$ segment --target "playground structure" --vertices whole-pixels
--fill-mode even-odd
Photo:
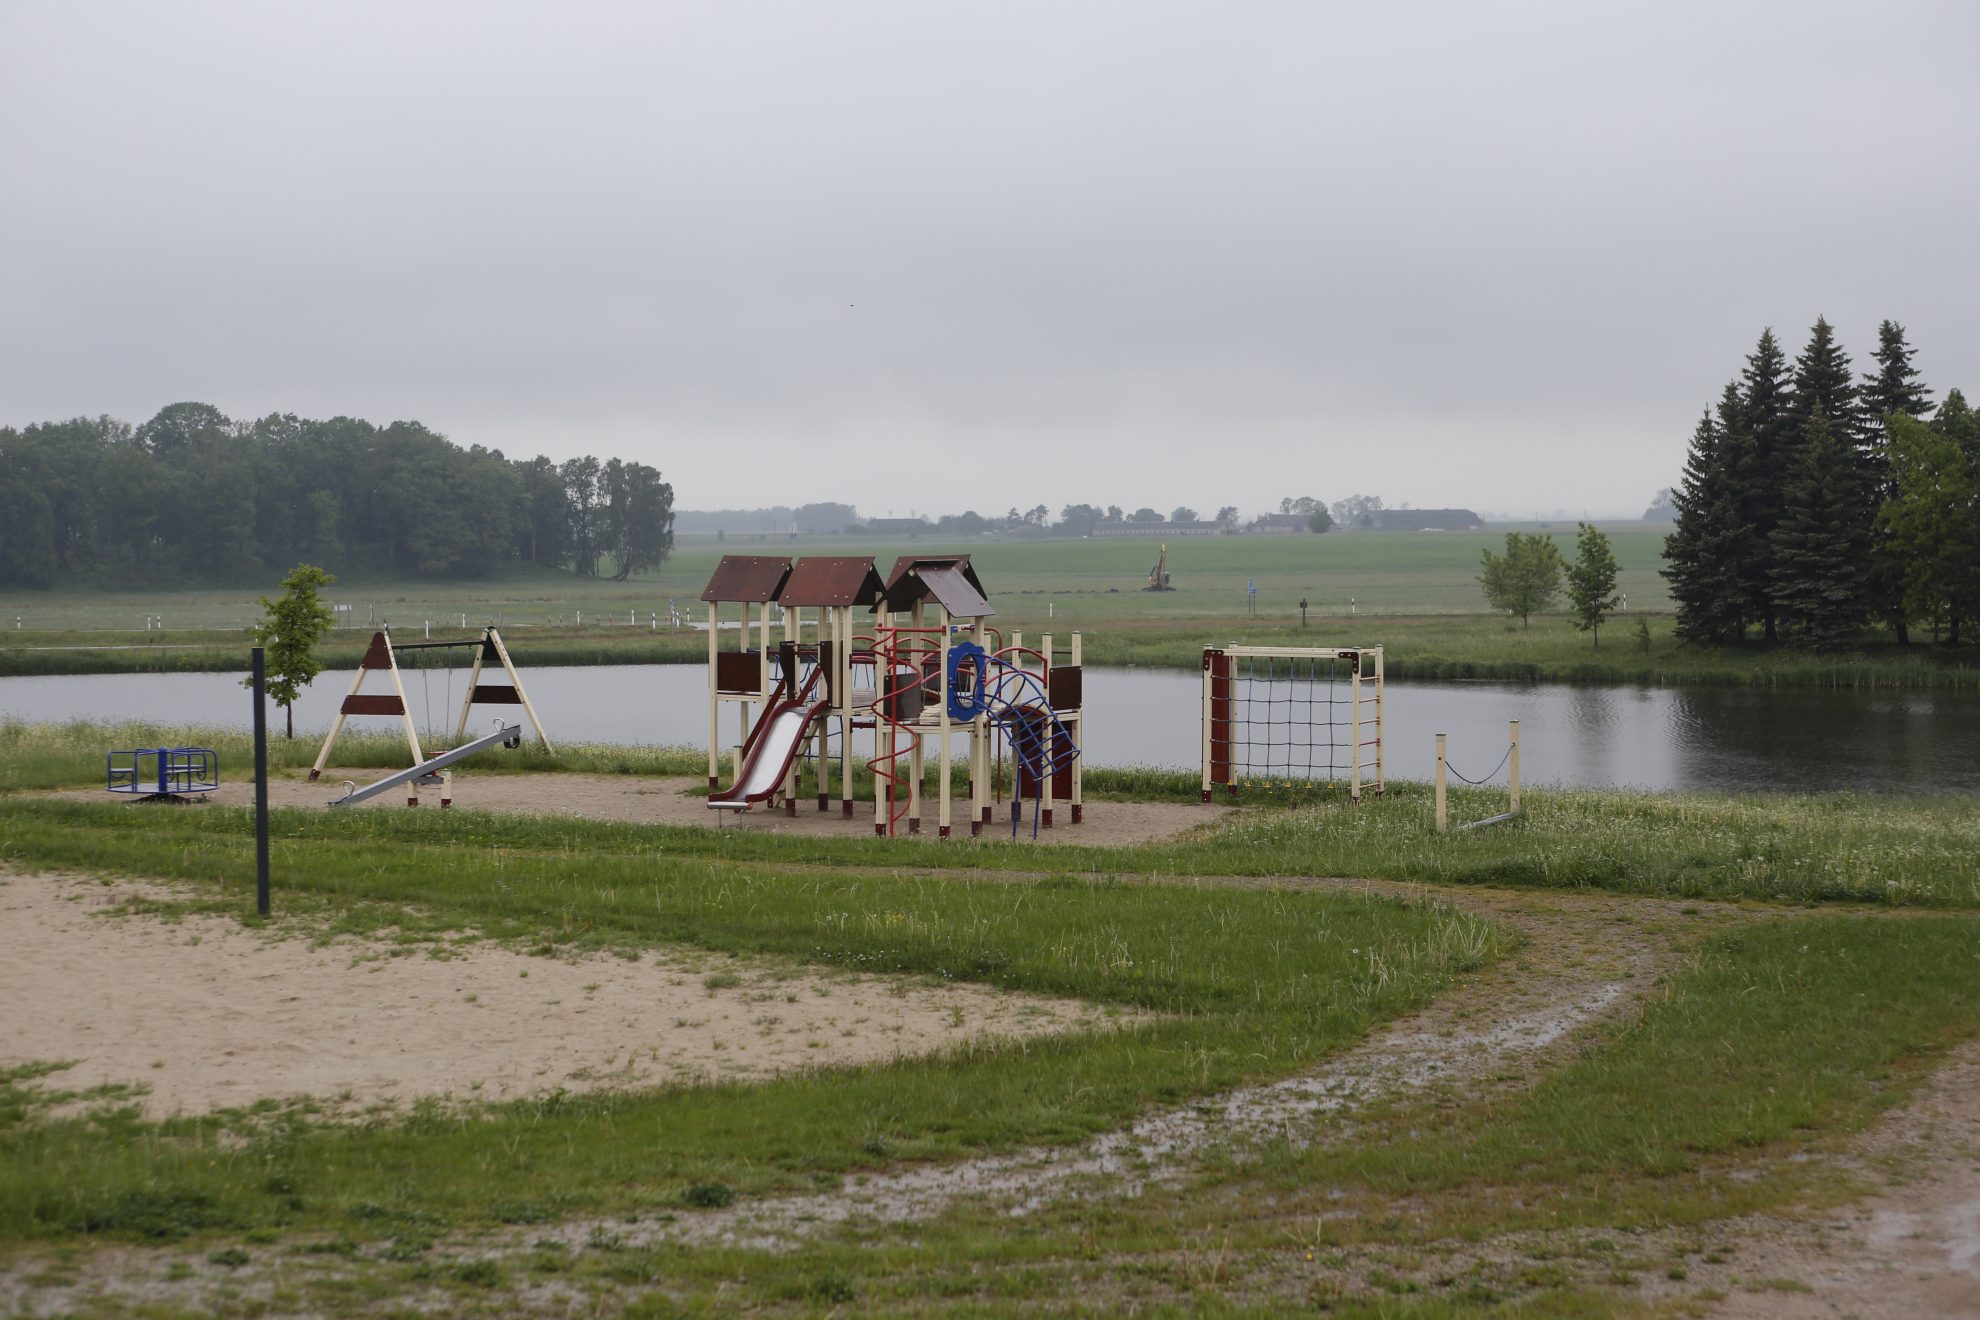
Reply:
[[[422,750],[418,730],[411,714],[397,658],[400,652],[473,648],[474,656],[452,737],[461,739],[475,705],[520,706],[544,749],[552,748],[498,631],[493,625],[484,628],[479,638],[440,641],[394,642],[385,628],[375,632],[307,778],[312,781],[319,779],[349,716],[392,716],[401,718],[413,765],[361,789],[352,789],[330,805],[348,805],[402,784],[408,787],[407,806],[418,807],[420,789],[438,787],[442,808],[452,805],[452,764],[499,741],[507,747],[520,744],[520,726],[504,731],[516,734],[510,741],[493,734],[430,758]],[[360,690],[372,673],[385,673],[392,691],[382,694],[364,694]],[[483,671],[491,665],[500,665],[509,682],[482,684]]]
[[[213,749],[196,747],[161,747],[109,751],[106,756],[106,787],[108,792],[137,796],[145,800],[178,800],[193,794],[203,795],[218,790],[219,784],[216,754]]]
[[[796,815],[805,767],[814,766],[817,809],[828,812],[836,788],[841,816],[855,816],[855,743],[869,733],[876,835],[921,832],[923,786],[931,751],[935,760],[936,834],[949,838],[954,822],[959,738],[971,835],[990,823],[1008,758],[1014,834],[1026,799],[1033,803],[1032,830],[1054,827],[1058,802],[1070,806],[1072,824],[1081,823],[1081,638],[1073,632],[1065,663],[1057,665],[1050,633],[1028,648],[1019,632],[1006,639],[987,622],[994,615],[967,555],[902,556],[883,579],[871,558],[725,556],[701,596],[707,608],[710,699],[708,777],[711,809],[740,811],[781,800],[787,815]],[[738,707],[737,742],[731,745],[730,786],[721,788],[723,704]],[[723,617],[731,605],[742,611],[733,624]],[[732,627],[736,646],[722,645]]]
[[[1360,804],[1365,791],[1381,797],[1384,788],[1383,659],[1382,648],[1283,648],[1234,646],[1204,649],[1202,665],[1202,800],[1211,801],[1219,784],[1234,796],[1245,783],[1347,782],[1350,801]]]

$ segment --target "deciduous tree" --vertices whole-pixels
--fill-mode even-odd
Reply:
[[[283,580],[284,595],[276,599],[260,598],[265,616],[252,627],[254,643],[266,648],[267,694],[284,710],[286,736],[293,740],[293,704],[302,691],[324,667],[315,655],[315,646],[333,627],[334,617],[317,593],[336,579],[312,564],[299,564]]]
[[[1508,532],[1506,536],[1504,556],[1498,556],[1488,549],[1482,551],[1483,565],[1479,580],[1490,606],[1519,616],[1526,627],[1531,612],[1545,608],[1558,595],[1562,566],[1559,550],[1551,538],[1539,533]]]
[[[1577,550],[1575,561],[1566,567],[1567,590],[1577,629],[1592,632],[1594,645],[1599,646],[1599,628],[1617,604],[1616,584],[1618,565],[1607,536],[1588,522],[1578,523]]]
[[[1879,527],[1901,573],[1902,605],[1910,617],[1944,629],[1949,644],[1959,644],[1962,624],[1980,610],[1980,475],[1958,442],[1904,413],[1888,414],[1892,491],[1879,512]]]

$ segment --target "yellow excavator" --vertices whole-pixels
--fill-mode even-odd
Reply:
[[[1157,564],[1149,572],[1147,584],[1142,590],[1153,592],[1170,591],[1176,589],[1171,585],[1170,576],[1166,566],[1166,543],[1161,545]]]

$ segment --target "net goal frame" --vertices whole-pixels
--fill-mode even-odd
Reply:
[[[1204,649],[1202,661],[1202,801],[1211,802],[1220,784],[1233,797],[1247,779],[1315,780],[1315,751],[1326,749],[1325,775],[1330,782],[1346,779],[1350,801],[1359,804],[1365,795],[1381,796],[1384,790],[1384,664],[1382,647],[1313,648],[1234,646]],[[1284,728],[1286,741],[1273,741],[1270,730]],[[1314,712],[1324,705],[1326,719],[1316,724]],[[1294,752],[1305,752],[1304,764],[1295,764]],[[1325,731],[1324,742],[1313,737],[1315,730]],[[1315,695],[1324,686],[1325,698]]]

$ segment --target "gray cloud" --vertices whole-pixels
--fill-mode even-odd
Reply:
[[[108,411],[137,420],[176,398],[204,398],[241,417],[274,410],[420,418],[457,438],[520,453],[620,453],[660,465],[689,507],[846,498],[873,512],[1096,501],[1261,505],[1287,493],[1373,491],[1423,504],[1631,511],[1676,476],[1691,423],[1767,323],[1794,348],[1819,312],[1861,353],[1886,315],[1907,323],[1931,383],[1979,389],[1980,309],[1964,276],[1974,213],[1980,12],[1959,4],[942,4],[59,4],[0,8],[0,422]]]

